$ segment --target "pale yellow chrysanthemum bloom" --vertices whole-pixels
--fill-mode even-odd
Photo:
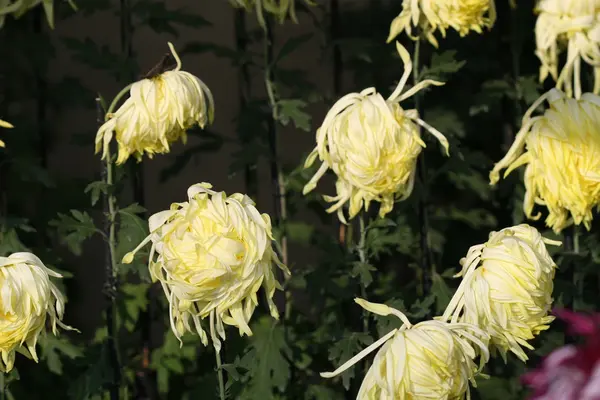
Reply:
[[[304,195],[313,190],[323,175],[330,169],[337,175],[336,196],[325,196],[326,201],[334,203],[326,212],[336,211],[340,220],[345,223],[346,219],[343,212],[343,206],[349,202],[349,217],[353,218],[362,208],[368,209],[371,200],[382,203],[378,214],[383,217],[393,209],[394,202],[406,199],[412,192],[415,176],[417,158],[425,144],[421,139],[419,126],[423,127],[437,138],[448,154],[448,142],[444,135],[420,119],[416,109],[405,110],[398,104],[429,85],[442,86],[442,82],[426,80],[419,83],[404,93],[402,92],[412,70],[412,64],[409,54],[403,46],[397,43],[397,49],[404,64],[404,72],[393,94],[386,100],[371,87],[359,93],[352,93],[343,97],[335,103],[326,116],[322,125],[317,131],[315,148],[307,158],[304,167],[309,168],[318,157],[322,164],[316,173],[305,186],[303,191]]]
[[[507,168],[504,177],[521,165],[527,164],[524,181],[526,190],[523,209],[528,218],[535,220],[540,219],[541,213],[533,214],[534,204],[545,205],[549,212],[545,223],[557,233],[574,222],[577,226],[582,223],[589,231],[593,217],[592,210],[600,204],[600,97],[590,93],[583,94],[580,99],[569,98],[556,89],[552,89],[537,100],[526,113],[519,131],[512,146],[503,159],[496,164],[490,174],[491,185],[498,183],[500,170]],[[550,106],[541,116],[531,117],[536,108],[547,100]]]
[[[117,164],[123,164],[132,154],[139,162],[144,154],[151,158],[156,153],[169,153],[170,144],[180,139],[185,143],[187,139],[186,131],[196,124],[203,128],[214,119],[214,103],[212,94],[208,87],[194,75],[181,70],[182,64],[172,44],[168,43],[170,49],[177,62],[176,68],[154,77],[133,83],[130,90],[130,96],[114,114],[107,115],[108,121],[99,128],[96,138],[96,153],[103,149],[103,158],[105,157],[114,133],[118,144]]]
[[[198,333],[204,345],[208,345],[208,338],[201,324],[202,319],[209,318],[209,331],[214,346],[219,351],[221,344],[220,339],[226,339],[223,323],[239,328],[240,334],[253,335],[248,323],[258,303],[257,293],[261,286],[265,289],[268,305],[272,316],[278,319],[278,311],[272,299],[275,289],[282,289],[274,276],[273,264],[289,274],[287,267],[280,262],[271,244],[273,240],[270,217],[257,211],[255,204],[249,197],[238,193],[228,196],[223,192],[214,192],[209,183],[199,183],[188,188],[188,202],[173,203],[170,210],[160,212],[150,217],[149,222],[150,236],[135,249],[124,257],[123,263],[132,262],[135,252],[152,240],[149,268],[152,279],[160,281],[170,305],[169,310],[172,330],[178,339],[187,331]]]
[[[74,330],[61,322],[63,316],[65,300],[58,288],[51,282],[50,277],[61,278],[61,275],[47,268],[39,258],[33,254],[24,252],[12,254],[8,257],[0,257],[0,372],[9,372],[13,368],[16,352],[23,354],[37,362],[36,344],[40,335],[45,333],[47,322],[54,335],[58,334],[57,326],[69,330]]]
[[[593,67],[595,80],[593,93],[600,91],[600,0],[540,0],[536,7],[536,11],[539,15],[535,27],[537,55],[541,62],[540,73],[540,82],[544,81],[549,75],[556,81],[557,88],[565,91],[570,98],[575,91],[575,97],[579,98],[582,92],[581,83],[581,64],[582,60]],[[559,74],[559,54],[567,48],[566,62]]]
[[[8,122],[1,119],[0,120],[0,127],[8,129],[13,128],[14,128],[14,126]],[[5,147],[5,142],[1,140],[0,141],[0,147]]]
[[[53,30],[54,26],[54,0],[0,0],[0,28],[2,28],[4,24],[6,15],[12,15],[16,18],[19,18],[31,9],[41,4],[43,6],[46,16],[48,24]],[[73,0],[67,0],[73,10],[78,10]]]
[[[432,399],[457,399],[470,398],[469,380],[475,385],[474,377],[479,373],[489,358],[488,346],[489,336],[479,327],[465,323],[450,323],[436,320],[424,321],[413,326],[402,312],[383,304],[372,303],[361,299],[354,299],[360,306],[369,311],[382,316],[395,315],[404,323],[399,329],[394,329],[349,360],[335,371],[321,374],[323,378],[330,378],[342,373],[373,351],[383,345],[377,354],[361,385],[357,399],[362,400]],[[473,359],[480,356],[480,364],[478,367]]]
[[[528,342],[542,331],[547,329],[554,317],[548,315],[553,301],[552,294],[556,265],[548,253],[546,245],[560,246],[562,242],[546,239],[534,228],[526,224],[522,224],[491,233],[487,243],[470,247],[466,257],[461,260],[462,270],[457,276],[463,277],[459,286],[441,319],[455,323],[463,322],[477,325],[491,336],[490,348],[493,352],[498,351],[505,361],[508,350],[512,352],[523,361],[529,359],[522,348],[534,349]]]
[[[419,40],[419,35],[413,35],[413,29],[418,28],[433,46],[438,47],[438,42],[435,36],[437,30],[445,38],[447,28],[452,28],[458,32],[461,37],[467,35],[471,30],[481,34],[484,28],[491,28],[496,21],[496,12],[494,0],[403,0],[403,11],[392,21],[387,42],[391,41],[404,31],[414,40]]]

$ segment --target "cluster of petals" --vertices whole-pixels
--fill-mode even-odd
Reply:
[[[582,345],[568,345],[558,348],[544,358],[540,366],[522,376],[522,382],[533,390],[529,400],[600,400],[600,314],[586,315],[562,309],[553,311],[555,315],[569,325],[569,334],[581,336],[586,340]]]
[[[435,34],[438,30],[444,38],[447,30],[451,28],[458,32],[461,36],[466,36],[471,30],[481,34],[484,28],[492,28],[496,18],[496,13],[494,0],[403,0],[403,8],[401,13],[392,21],[388,38],[388,43],[404,31],[414,40],[419,40],[419,35],[413,35],[413,29],[420,30],[430,43],[437,47],[438,43]]]
[[[582,61],[589,65],[593,68],[595,80],[593,93],[600,91],[600,0],[539,0],[536,6],[536,11],[539,15],[535,26],[536,44],[536,54],[541,61],[540,74],[540,81],[544,81],[549,75],[555,80],[557,88],[565,91],[569,97],[574,93],[576,98],[580,98],[581,92]],[[559,70],[559,57],[566,49],[566,61],[563,67]]]
[[[569,98],[557,89],[552,89],[532,105],[523,118],[522,126],[512,146],[503,159],[496,164],[490,174],[490,183],[495,184],[499,179],[499,174],[502,169],[507,168],[504,177],[521,165],[527,165],[524,179],[526,190],[523,209],[527,217],[535,220],[541,217],[541,213],[533,214],[534,205],[545,205],[548,210],[547,225],[557,233],[573,223],[577,225],[582,224],[589,230],[593,219],[593,209],[600,204],[600,97],[591,93],[585,93],[578,99]],[[549,106],[542,115],[532,117],[532,113],[547,99]]]
[[[412,64],[409,54],[403,46],[397,43],[397,50],[404,64],[404,72],[395,90],[388,99],[384,99],[374,88],[368,88],[359,93],[348,94],[336,102],[327,114],[321,127],[317,130],[316,139],[317,145],[307,158],[305,168],[310,167],[318,157],[322,164],[316,173],[305,186],[303,192],[305,194],[313,190],[323,175],[330,169],[337,175],[336,196],[325,196],[325,200],[334,204],[326,211],[331,212],[337,211],[340,221],[346,222],[343,210],[344,205],[349,204],[349,218],[353,218],[362,208],[367,209],[372,201],[380,202],[379,216],[384,216],[393,209],[394,202],[406,199],[411,194],[415,178],[417,158],[425,144],[421,138],[419,125],[423,127],[435,136],[448,154],[448,142],[444,135],[419,118],[417,110],[405,110],[399,104],[424,88],[431,85],[443,86],[443,83],[431,80],[424,80],[402,93],[412,71]]]
[[[95,141],[97,153],[103,149],[103,159],[108,154],[110,143],[114,135],[118,144],[117,164],[123,164],[132,154],[139,162],[145,153],[150,159],[155,154],[169,153],[171,143],[181,139],[185,143],[187,139],[186,131],[196,124],[202,128],[212,122],[214,114],[214,102],[211,91],[200,79],[188,72],[181,70],[181,62],[172,44],[168,44],[177,63],[176,69],[133,83],[130,89],[130,96],[116,112],[107,115],[108,120],[99,128]]]
[[[354,299],[360,306],[369,311],[382,316],[394,315],[398,317],[403,324],[399,329],[394,329],[358,354],[333,372],[320,374],[326,378],[331,378],[345,371],[373,351],[380,347],[361,385],[357,398],[363,400],[382,400],[427,398],[436,399],[459,399],[469,396],[469,382],[476,384],[474,379],[489,359],[488,344],[489,336],[481,329],[468,323],[453,323],[437,320],[431,320],[412,325],[402,312],[383,304],[372,303],[361,299]],[[475,362],[476,357],[480,358],[479,367]]]
[[[61,278],[62,276],[46,267],[38,257],[31,253],[21,252],[12,254],[8,257],[0,257],[0,373],[12,371],[17,352],[37,361],[36,345],[39,337],[46,332],[46,326],[50,325],[53,335],[58,335],[58,327],[70,330],[74,329],[60,322],[63,317],[65,300],[58,288],[51,282],[50,277]]]
[[[528,341],[547,328],[554,317],[549,315],[552,303],[553,282],[556,266],[545,245],[558,245],[562,243],[544,238],[536,229],[526,224],[522,224],[491,233],[487,243],[470,247],[466,257],[461,260],[462,270],[456,275],[463,277],[441,320],[473,324],[486,331],[490,336],[490,347],[494,353],[496,349],[506,361],[506,355],[509,350],[524,362],[528,358],[523,348],[534,349]]]
[[[218,352],[225,337],[224,323],[239,328],[240,334],[252,335],[249,322],[258,303],[257,292],[263,286],[271,314],[274,318],[278,318],[277,308],[272,300],[275,290],[281,288],[275,277],[274,264],[289,274],[287,267],[280,262],[272,246],[271,222],[269,216],[258,212],[254,203],[248,196],[238,193],[228,196],[223,192],[215,192],[207,182],[191,186],[188,190],[188,201],[173,204],[170,209],[152,215],[149,220],[150,235],[136,249],[125,256],[123,262],[128,263],[132,261],[135,253],[148,242],[152,242],[149,265],[152,280],[159,281],[169,302],[169,312],[172,330],[179,340],[186,331],[198,333],[204,345],[208,345],[208,337],[202,326],[202,320],[208,317],[210,338]]]

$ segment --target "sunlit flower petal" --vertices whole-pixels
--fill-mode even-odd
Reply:
[[[593,217],[592,210],[600,204],[600,97],[589,93],[584,94],[580,99],[569,98],[554,88],[534,103],[524,116],[521,128],[512,146],[503,159],[496,164],[490,174],[490,184],[496,184],[501,170],[507,168],[504,176],[525,163],[525,183],[526,191],[523,208],[527,217],[536,220],[542,215],[533,213],[534,204],[545,205],[549,213],[545,223],[557,233],[574,222],[577,226],[582,223],[590,230]],[[547,99],[550,107],[540,116],[532,117],[532,112]]]
[[[130,96],[114,114],[108,115],[110,119],[99,128],[95,141],[97,153],[102,149],[105,158],[114,131],[119,149],[117,164],[122,164],[132,155],[140,161],[145,152],[151,159],[154,153],[169,153],[170,144],[180,139],[185,143],[187,139],[186,131],[196,124],[203,128],[214,119],[214,101],[210,90],[201,80],[189,73],[181,70],[181,62],[172,44],[168,44],[177,63],[177,68],[154,77],[136,82],[131,86]]]
[[[208,338],[200,321],[209,317],[209,331],[214,347],[219,351],[221,344],[220,339],[226,339],[223,323],[238,327],[241,334],[252,335],[249,323],[258,301],[257,293],[262,285],[264,289],[271,315],[278,319],[278,312],[272,300],[275,290],[281,288],[274,275],[273,263],[289,275],[287,267],[281,263],[272,247],[271,221],[267,214],[260,214],[250,198],[239,193],[228,196],[223,192],[212,191],[210,184],[202,183],[191,186],[188,190],[188,201],[172,204],[171,209],[152,215],[149,220],[150,236],[133,251],[124,257],[123,262],[128,263],[133,260],[134,253],[151,240],[152,244],[149,266],[152,279],[160,281],[170,305],[169,310],[172,330],[178,339],[187,331],[198,333],[204,344],[208,345]]]
[[[594,68],[595,83],[593,92],[597,94],[600,89],[600,0],[539,0],[535,10],[539,14],[535,28],[537,49],[536,54],[541,61],[540,74],[540,81],[544,81],[549,75],[557,82],[556,87],[565,91],[570,98],[575,90],[575,97],[579,98],[582,92],[581,85],[581,64],[582,60]],[[566,62],[559,74],[559,55],[567,49]]]
[[[404,110],[399,103],[426,87],[432,85],[441,86],[441,82],[426,80],[419,83],[406,92],[402,93],[412,70],[412,63],[407,50],[398,43],[397,48],[405,67],[404,73],[397,87],[390,97],[386,100],[371,87],[359,93],[352,93],[343,97],[335,103],[328,113],[316,136],[317,145],[305,162],[305,168],[310,167],[318,157],[322,164],[317,172],[304,188],[304,194],[311,192],[328,169],[332,169],[337,176],[336,196],[325,196],[325,200],[334,204],[326,211],[331,212],[337,211],[339,219],[344,222],[343,206],[349,202],[349,215],[352,219],[363,207],[367,209],[371,201],[381,202],[379,213],[382,217],[392,210],[395,201],[406,199],[412,192],[415,176],[417,158],[425,144],[421,139],[419,126],[423,127],[438,139],[448,155],[448,142],[441,133],[420,119],[416,110]]]
[[[389,35],[387,41],[390,42],[405,30],[412,39],[417,40],[418,36],[413,36],[413,29],[417,28],[421,30],[431,44],[437,47],[438,43],[435,34],[438,30],[444,38],[448,28],[453,28],[463,37],[471,31],[482,33],[484,28],[492,28],[496,18],[496,13],[494,0],[403,0],[403,10],[392,22]]]
[[[14,128],[14,126],[6,121],[0,119],[0,127],[9,129],[10,128]],[[4,141],[0,140],[0,147],[5,147],[5,145]]]
[[[554,317],[548,315],[552,304],[553,281],[556,267],[547,250],[546,245],[561,245],[558,242],[543,238],[536,229],[526,224],[522,224],[491,233],[488,241],[484,244],[471,247],[466,257],[461,260],[462,270],[457,276],[463,277],[460,285],[441,319],[473,324],[488,332],[491,337],[490,348],[499,351],[504,360],[508,350],[525,362],[528,358],[522,347],[534,349],[528,342],[542,331],[547,329]]]
[[[403,313],[386,305],[368,302],[357,298],[356,302],[368,311],[384,316],[395,315],[404,323],[400,329],[394,329],[333,372],[320,374],[326,378],[331,378],[345,371],[377,348],[383,346],[377,353],[373,362],[362,383],[357,398],[361,400],[428,399],[463,399],[469,392],[469,382],[475,383],[474,378],[489,359],[488,346],[489,336],[481,329],[468,323],[450,323],[438,320],[431,320],[412,325]],[[474,359],[480,356],[480,363],[477,367]]]
[[[45,333],[47,320],[54,336],[58,334],[57,326],[69,330],[74,329],[61,323],[63,317],[65,300],[58,288],[51,282],[50,277],[61,278],[61,275],[47,268],[38,257],[30,253],[13,253],[8,257],[0,257],[0,372],[9,372],[13,367],[17,351],[37,361],[36,344],[40,335]]]

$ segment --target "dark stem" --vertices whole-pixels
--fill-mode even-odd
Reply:
[[[115,231],[116,202],[114,196],[111,191],[113,182],[112,160],[112,156],[109,151],[106,158],[102,163],[102,174],[103,180],[109,187],[109,194],[104,195],[104,229],[107,239],[105,254],[105,277],[104,294],[108,303],[106,309],[107,339],[107,345],[112,374],[109,390],[110,400],[119,400],[119,392],[121,381],[121,367],[118,347],[117,330],[117,320],[116,295],[117,291],[116,272]],[[99,126],[103,124],[104,120],[104,114],[100,100],[98,98],[96,102],[97,114],[97,122]]]
[[[36,65],[35,72],[35,77],[37,92],[37,121],[39,137],[39,150],[40,164],[43,169],[47,169],[48,163],[47,151],[48,149],[48,133],[46,120],[47,92],[47,85],[42,68]],[[44,40],[40,37],[44,34],[42,30],[43,22],[45,17],[42,8],[37,7],[33,12],[33,29],[35,34],[38,38],[38,40]]]
[[[241,144],[245,149],[253,139],[253,136],[249,135],[241,124],[244,120],[243,116],[250,111],[246,109],[250,100],[251,82],[248,63],[244,58],[241,62],[238,68],[239,96],[239,100],[238,133]],[[245,18],[247,13],[242,9],[235,9],[235,26],[236,48],[238,54],[247,54],[247,49],[249,44],[248,35]],[[246,190],[246,194],[255,200],[258,193],[258,181],[256,171],[256,166],[249,162],[244,167],[244,179]]]
[[[421,183],[421,191],[418,206],[418,216],[420,235],[420,243],[421,255],[420,266],[422,294],[425,295],[429,294],[431,283],[432,266],[431,261],[431,250],[429,240],[429,223],[427,210],[428,204],[427,169],[425,157],[425,152],[421,152],[418,161],[418,176]],[[420,39],[415,42],[415,48],[413,58],[413,84],[416,85],[419,80],[419,76],[421,41]],[[415,100],[415,106],[420,118],[423,118],[422,96],[420,92],[414,96]]]

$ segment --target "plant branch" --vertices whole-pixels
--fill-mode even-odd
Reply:
[[[215,354],[217,369],[219,385],[220,400],[224,400],[226,399],[226,395],[224,383],[224,379],[221,359],[220,352],[215,349]]]

